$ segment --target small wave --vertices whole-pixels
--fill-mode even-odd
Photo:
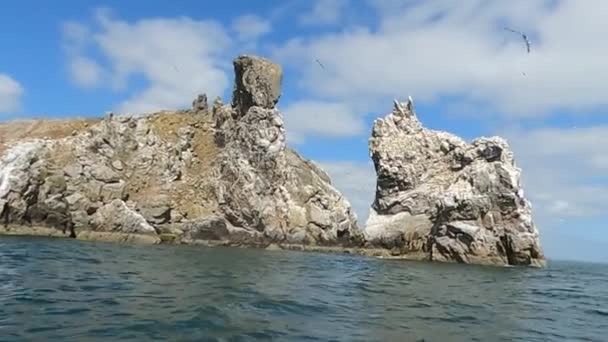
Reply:
[[[469,315],[454,315],[449,317],[442,319],[443,321],[457,323],[476,323],[480,321],[481,320],[477,317]]]
[[[81,257],[77,258],[72,259],[77,262],[80,262],[88,264],[100,264],[104,263],[100,260],[95,259],[91,258],[86,258]]]
[[[608,317],[608,310],[596,309],[589,309],[584,311],[587,313],[592,314],[594,314],[596,315]]]
[[[571,299],[576,300],[582,299],[593,300],[593,296],[585,292],[569,289],[563,290],[565,289],[544,289],[542,290],[534,289],[530,292],[534,295],[538,295],[555,299],[562,299],[567,300]]]
[[[101,305],[113,306],[120,305],[120,303],[114,299],[110,298],[103,298],[105,299],[100,299],[97,303]]]
[[[91,309],[83,307],[79,307],[81,308],[56,308],[44,311],[45,315],[62,315],[69,316],[82,314],[91,311]]]
[[[321,314],[328,311],[322,306],[318,306],[306,304],[289,299],[278,300],[270,299],[266,299],[264,300],[256,301],[251,305],[254,307],[265,311],[278,312],[285,314]]]

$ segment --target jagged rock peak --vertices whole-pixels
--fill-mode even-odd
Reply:
[[[369,243],[387,248],[396,248],[402,254],[419,254],[421,258],[442,261],[520,265],[540,265],[545,263],[539,239],[539,234],[531,219],[531,205],[524,196],[520,178],[521,171],[515,164],[513,154],[506,140],[499,137],[480,137],[469,144],[462,139],[449,133],[423,128],[414,111],[412,99],[405,104],[395,101],[393,111],[385,117],[375,121],[369,148],[377,174],[377,191],[371,214],[366,226],[366,237]]]
[[[413,100],[411,96],[408,96],[408,100],[405,104],[400,102],[396,99],[394,101],[394,108],[393,113],[403,116],[407,117],[416,116],[413,103]]]
[[[281,94],[282,72],[281,66],[267,59],[261,57],[246,55],[241,55],[233,61],[235,76],[235,81],[233,93],[232,105],[240,116],[245,115],[250,107],[255,106],[261,107],[265,109],[273,109],[278,102]]]
[[[232,106],[223,106],[220,102],[213,109],[215,136],[216,142],[223,148],[217,160],[219,166],[215,192],[218,198],[219,208],[230,224],[268,239],[293,243],[334,244],[359,242],[362,235],[356,223],[356,218],[350,205],[317,168],[312,167],[308,162],[286,146],[285,132],[282,114],[275,106],[279,99],[282,73],[280,66],[260,57],[240,56],[234,60],[235,80]]]
[[[395,99],[393,104],[394,104],[393,110],[385,119],[375,119],[371,137],[380,137],[390,135],[392,130],[397,130],[409,133],[414,133],[420,131],[423,127],[417,117],[413,103],[413,99],[408,96],[408,100],[405,104]]]
[[[205,113],[209,110],[208,103],[208,99],[206,94],[200,94],[193,100],[192,107],[192,111],[196,113]]]

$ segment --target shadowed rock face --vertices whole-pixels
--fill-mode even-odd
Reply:
[[[283,243],[325,245],[361,243],[362,236],[350,205],[332,185],[324,172],[286,147],[282,116],[275,106],[280,96],[281,67],[267,60],[252,56],[242,56],[234,60],[235,82],[232,106],[223,105],[218,98],[210,110],[205,95],[195,98],[192,110],[137,116],[110,115],[102,119],[90,122],[83,128],[57,138],[45,137],[34,139],[20,136],[18,140],[0,141],[0,223],[54,227],[73,235],[91,231],[121,233],[173,236],[172,241],[216,240],[229,245]],[[54,125],[76,127],[68,121]],[[0,131],[10,131],[10,127],[1,127]]]
[[[520,181],[520,169],[516,167],[512,153],[506,141],[499,137],[479,138],[469,144],[452,134],[425,129],[417,119],[411,100],[404,104],[396,102],[393,112],[381,119],[375,121],[370,142],[370,151],[377,174],[377,193],[366,229],[366,239],[370,245],[393,249],[402,254],[419,254],[421,258],[439,261],[513,265],[543,265],[544,259],[537,230],[531,219],[531,204],[525,197]]]

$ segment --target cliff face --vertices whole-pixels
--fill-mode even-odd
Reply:
[[[417,119],[411,99],[406,104],[395,102],[394,110],[384,118],[375,121],[370,142],[370,151],[377,173],[377,193],[366,228],[366,239],[369,245],[392,249],[394,254],[412,255],[422,259],[453,262],[507,265],[544,265],[544,257],[540,245],[538,232],[532,221],[530,203],[525,197],[520,181],[520,169],[516,167],[513,156],[506,141],[497,137],[479,138],[469,144],[452,134],[425,129]]]
[[[166,239],[185,242],[202,240],[231,245],[249,244],[288,243],[318,245],[360,242],[362,236],[350,205],[332,185],[326,174],[312,163],[286,147],[282,115],[275,107],[279,99],[282,72],[279,66],[261,58],[242,56],[235,60],[235,86],[232,105],[224,105],[218,100],[209,108],[206,97],[199,95],[190,111],[163,112],[145,116],[108,116],[100,120],[84,120],[11,123],[0,125],[0,218],[5,225],[31,225],[55,228],[70,236],[86,235],[92,232],[149,235],[153,240]],[[29,128],[21,135],[10,134],[17,126]]]

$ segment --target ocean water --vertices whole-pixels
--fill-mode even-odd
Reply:
[[[0,341],[251,341],[255,340],[298,341],[608,341],[608,265],[551,261],[547,269],[501,268],[374,259],[367,257],[249,249],[209,248],[190,246],[140,246],[41,238],[0,237]]]

